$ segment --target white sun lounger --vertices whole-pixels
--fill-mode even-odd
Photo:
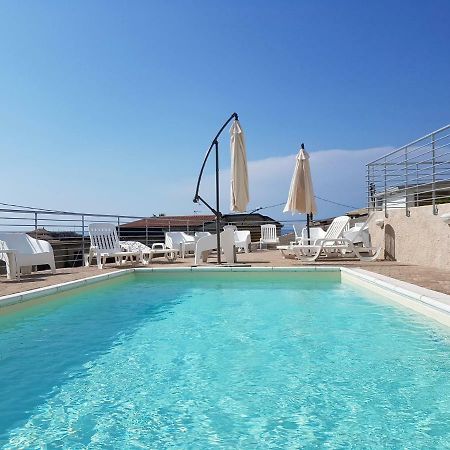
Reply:
[[[0,259],[6,261],[7,275],[7,279],[20,278],[20,270],[30,272],[32,266],[43,265],[48,265],[54,275],[56,271],[55,262],[53,250],[51,244],[44,240],[35,239],[24,233],[0,232]]]
[[[350,217],[346,216],[339,216],[334,219],[328,228],[324,236],[318,239],[312,244],[302,244],[291,246],[297,258],[312,261],[317,259],[324,250],[327,254],[337,250],[332,247],[338,243],[337,239],[342,237],[343,232],[348,229]]]
[[[121,265],[124,259],[135,257],[138,262],[142,262],[142,253],[139,251],[123,251],[120,246],[120,242],[117,233],[115,225],[108,223],[91,223],[89,226],[89,232],[91,243],[90,250],[85,262],[85,266],[90,266],[95,255],[98,267],[101,270],[106,262],[106,258],[111,257],[115,258],[116,264]]]
[[[367,227],[371,217],[370,215],[365,223],[362,227],[357,227],[351,239],[345,237],[346,228],[348,228],[349,217],[345,216],[341,216],[333,220],[327,232],[326,236],[322,239],[318,239],[313,245],[303,245],[293,246],[293,250],[298,259],[311,262],[316,261],[322,254],[328,257],[339,256],[356,256],[359,260],[370,261],[374,261],[379,255],[381,248],[369,247],[362,247],[360,248],[355,245],[357,241],[362,241],[361,234]],[[363,256],[364,251],[372,254],[369,256]]]
[[[170,262],[174,262],[177,258],[179,251],[176,249],[170,249],[165,247],[165,244],[161,243],[154,243],[151,248],[144,244],[140,242],[136,241],[120,241],[120,245],[121,249],[129,253],[135,253],[140,252],[142,256],[142,261],[144,264],[148,264],[152,261],[154,257],[163,256]]]
[[[195,249],[195,264],[197,265],[207,261],[208,256],[211,250],[217,250],[217,239],[216,235],[211,235],[200,238],[197,242]],[[235,255],[234,248],[235,244],[234,233],[232,229],[228,229],[220,232],[221,249],[223,253],[225,261],[230,264],[234,263],[235,259]]]
[[[303,227],[297,239],[297,232],[296,235],[296,242],[300,245],[315,244],[316,240],[321,239],[325,237],[326,233],[321,227],[310,227],[309,240],[308,237],[308,232],[307,227]]]

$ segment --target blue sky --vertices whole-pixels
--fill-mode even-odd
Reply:
[[[205,151],[220,124],[234,111],[238,112],[246,133],[248,157],[251,162],[250,208],[278,203],[286,199],[291,173],[289,163],[302,141],[310,152],[317,195],[354,206],[364,206],[364,164],[371,158],[449,123],[450,86],[450,1],[340,1],[219,2],[219,1],[75,1],[0,1],[0,150],[2,157],[2,202],[69,210],[140,215],[190,213],[197,208],[192,203],[195,181]],[[228,189],[229,145],[225,134],[221,149],[222,185],[225,193]],[[344,211],[319,201],[319,217]],[[281,207],[266,211],[281,218]],[[205,198],[211,192],[205,183]],[[343,172],[348,180],[341,182]]]

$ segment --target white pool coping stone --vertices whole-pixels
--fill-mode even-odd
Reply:
[[[295,272],[303,273],[314,272],[339,272],[342,282],[351,284],[366,288],[418,312],[450,327],[450,295],[444,294],[409,283],[362,269],[336,266],[272,267],[205,267],[199,266],[197,267],[159,268],[128,268],[58,284],[4,296],[0,296],[0,308],[14,304],[25,302],[29,300],[70,290],[133,273],[161,273],[200,272],[204,273],[209,272]]]
[[[70,281],[27,291],[11,294],[4,296],[0,296],[0,308],[6,306],[24,302],[37,298],[55,294],[88,285],[123,276],[128,273],[132,273],[134,269],[130,268],[128,269],[123,269],[115,271],[80,279]]]

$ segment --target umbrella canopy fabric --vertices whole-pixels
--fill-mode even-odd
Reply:
[[[230,206],[230,211],[245,212],[249,201],[248,173],[247,164],[246,149],[243,130],[238,120],[235,119],[230,129],[231,139],[230,143],[231,149],[231,183]]]
[[[317,210],[310,169],[308,153],[302,148],[296,158],[296,164],[290,187],[289,195],[283,212],[301,213],[310,214],[315,214]]]

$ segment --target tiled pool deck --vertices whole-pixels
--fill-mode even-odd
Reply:
[[[327,265],[360,268],[442,293],[450,294],[450,271],[418,266],[401,264],[396,262],[383,261],[371,262],[362,262],[354,260],[333,260],[314,263],[303,263],[294,259],[285,259],[278,250],[263,250],[245,254],[238,254],[238,262],[249,264],[253,267],[296,267],[316,265],[322,266]],[[56,276],[47,271],[39,272],[27,277],[23,277],[21,281],[7,281],[5,276],[0,276],[0,296],[7,295],[81,279],[117,270],[119,267],[112,264],[107,266],[104,270],[100,270],[96,267],[82,267],[58,269]],[[143,267],[189,267],[195,263],[192,256],[183,260],[179,259],[174,263],[167,263],[164,258],[157,258],[151,265]],[[208,266],[214,264],[214,258],[210,258]]]

